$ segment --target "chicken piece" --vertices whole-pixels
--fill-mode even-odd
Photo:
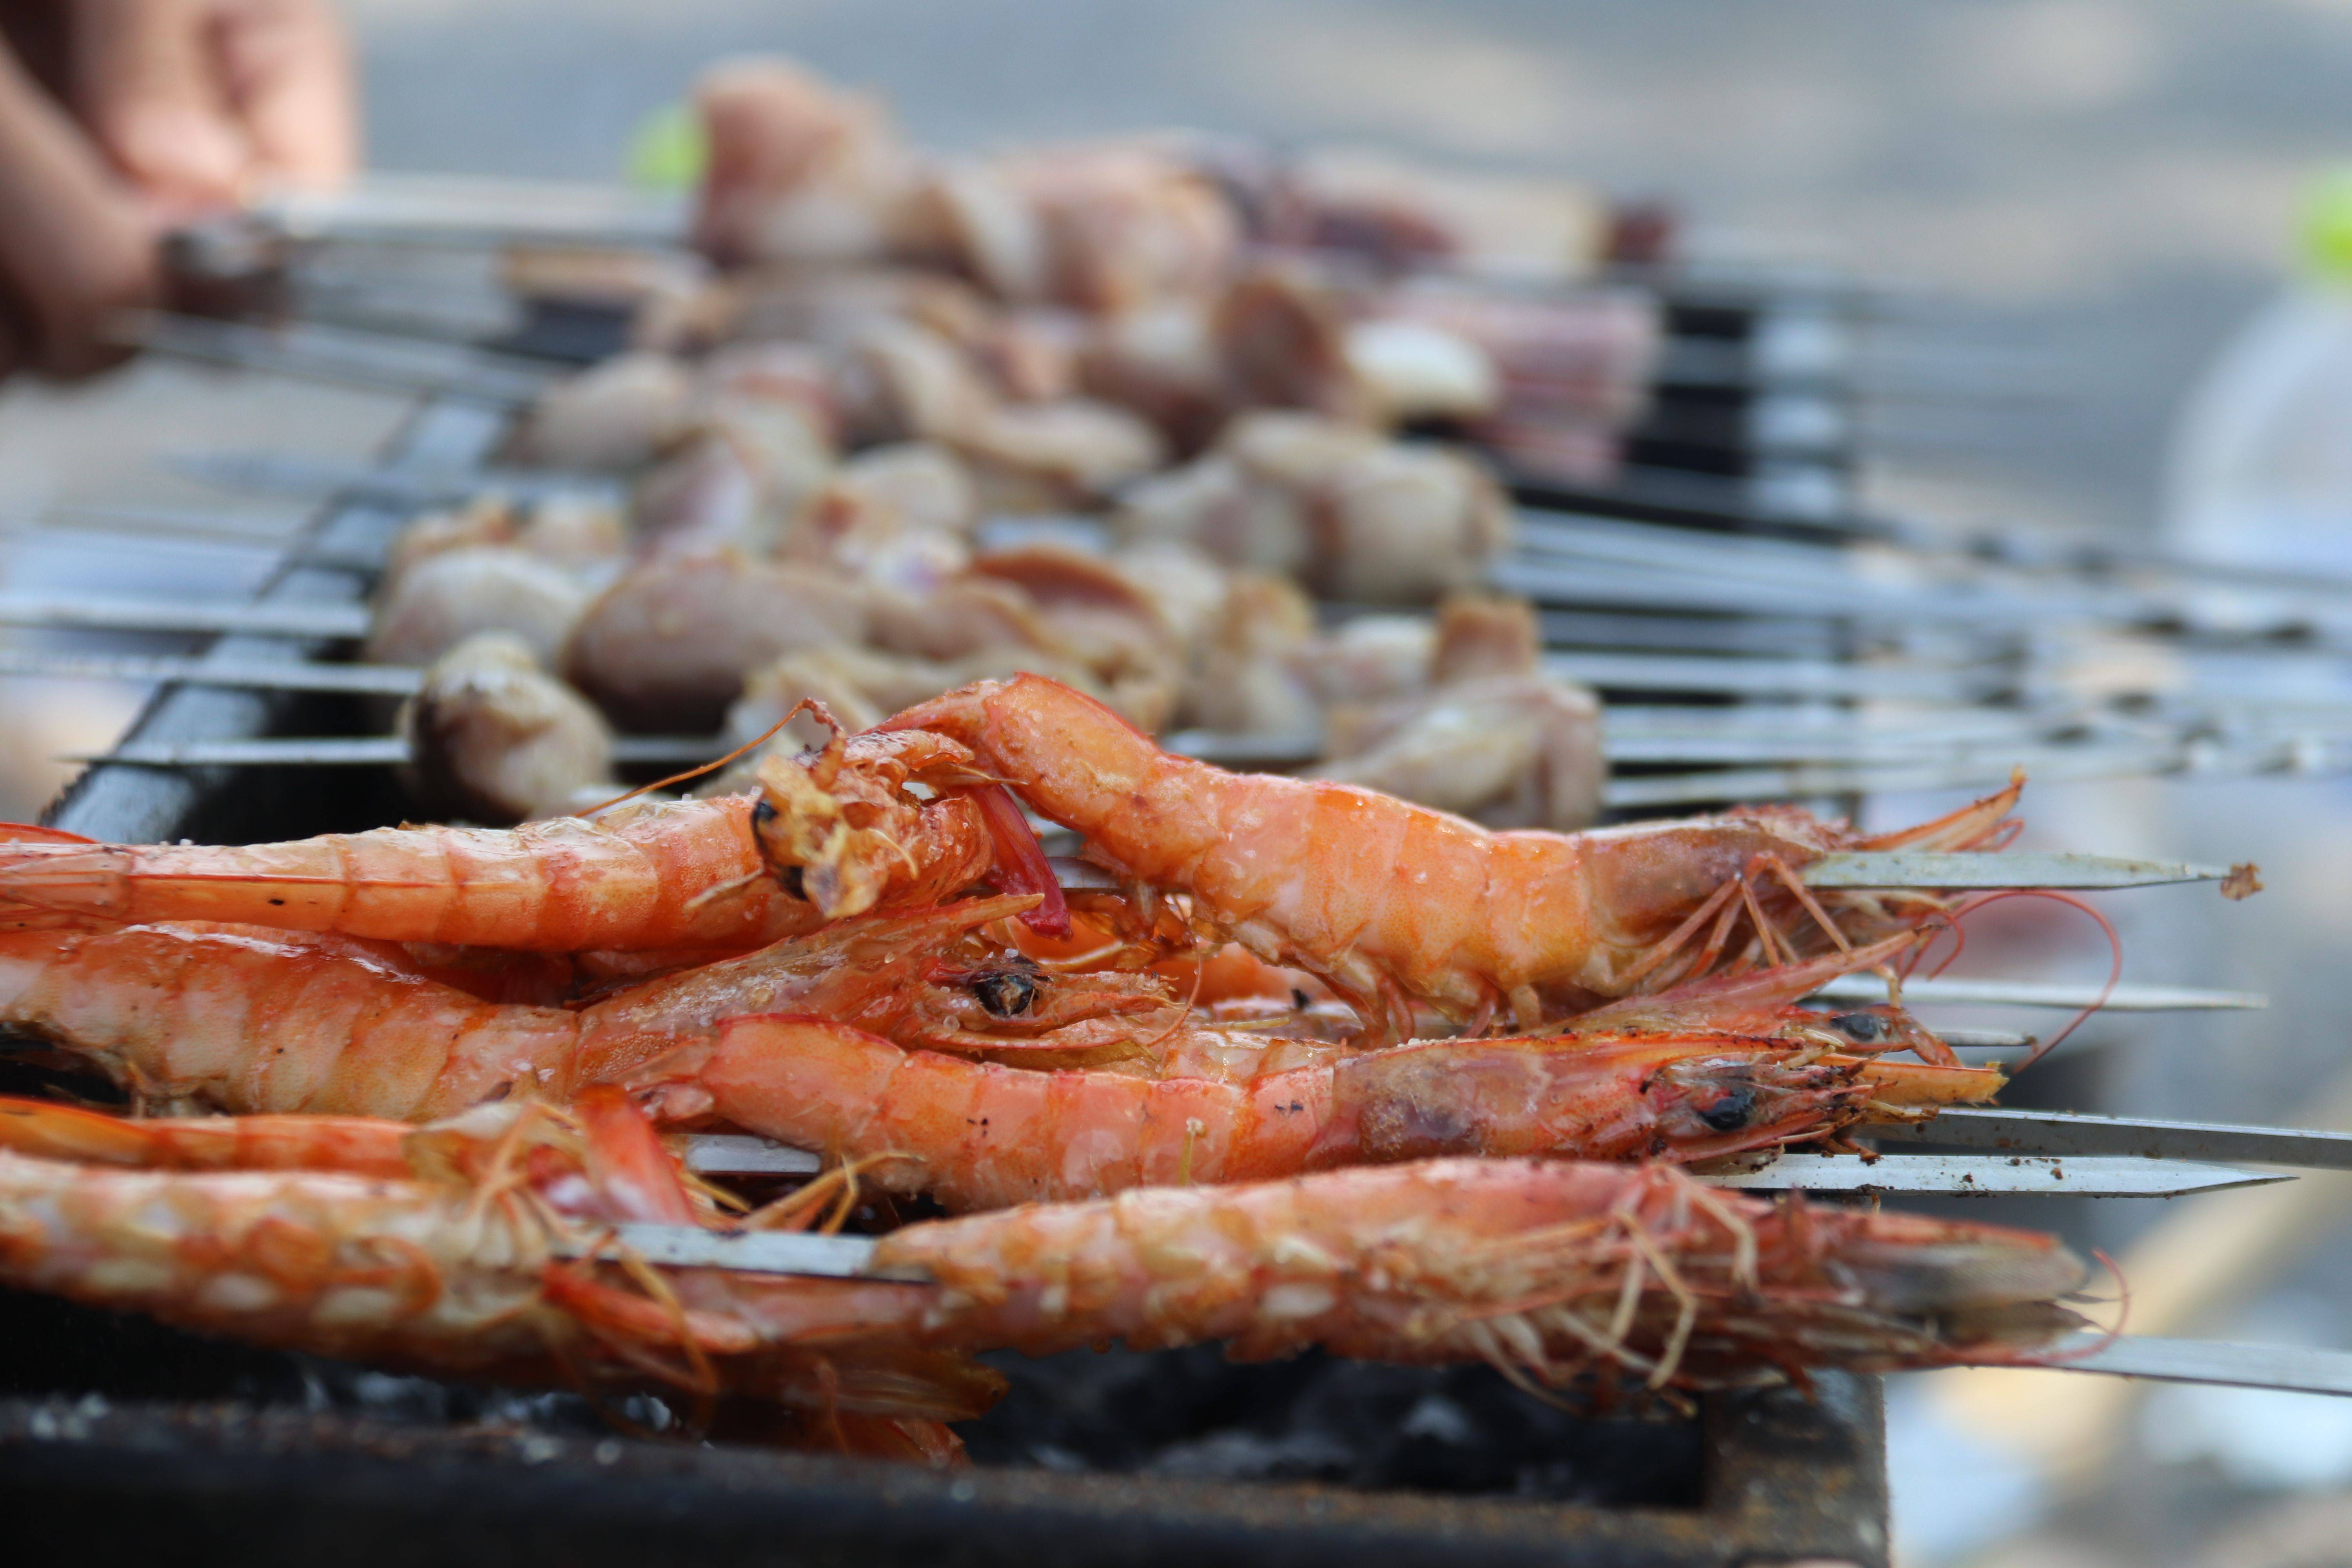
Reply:
[[[1383,412],[1372,389],[1360,380],[1348,356],[1348,305],[1323,268],[1304,258],[1277,258],[1258,263],[1234,278],[1220,297],[1209,321],[1209,333],[1232,407],[1242,408],[1303,409],[1368,426],[1381,422]]]
[[[868,448],[839,468],[818,499],[866,514],[887,512],[904,529],[966,539],[980,518],[980,505],[973,477],[952,451],[933,442],[906,442]]]
[[[1328,710],[1325,759],[1316,774],[1373,788],[1501,827],[1537,827],[1563,831],[1590,826],[1599,816],[1606,778],[1598,700],[1588,689],[1541,674],[1537,618],[1527,603],[1507,598],[1456,595],[1441,606],[1424,693],[1385,700],[1335,704]]]
[[[1378,615],[1359,616],[1292,652],[1290,661],[1318,702],[1325,706],[1372,702],[1417,694],[1429,689],[1439,647],[1436,626],[1425,616]]]
[[[1473,288],[1434,279],[1418,279],[1378,291],[1362,301],[1359,311],[1366,326],[1427,328],[1475,346],[1491,363],[1499,384],[1499,401],[1487,410],[1465,410],[1459,417],[1475,418],[1484,412],[1511,422],[1574,422],[1616,428],[1638,419],[1646,407],[1664,336],[1661,306],[1648,291],[1607,287],[1535,294]]]
[[[404,778],[420,803],[437,815],[499,826],[567,812],[583,793],[601,789],[607,798],[620,787],[612,784],[613,738],[603,719],[582,696],[541,668],[529,647],[509,633],[488,632],[468,638],[433,663],[418,692],[403,706],[396,725],[411,749]]]
[[[833,402],[832,364],[827,352],[807,342],[760,342],[732,343],[709,354],[700,368],[701,390],[706,411],[724,418],[749,411],[789,410],[800,429],[794,439],[831,455],[840,443],[839,419]]]
[[[912,206],[911,240],[919,255],[972,278],[1005,301],[1022,304],[1054,303],[1111,316],[1173,297],[1203,293],[1224,273],[1239,239],[1234,217],[1217,186],[1182,159],[1144,143],[1036,148],[995,159],[947,163],[930,172]]]
[[[1612,224],[1608,203],[1589,187],[1552,178],[1428,169],[1383,153],[1357,149],[1323,149],[1296,158],[1282,183],[1281,240],[1314,250],[1347,252],[1395,269],[1442,267],[1486,277],[1542,282],[1570,281],[1586,277],[1606,256]]]
[[[951,452],[930,443],[898,443],[869,449],[846,462],[793,516],[779,552],[782,559],[827,565],[871,586],[921,597],[965,572],[971,555],[965,538],[977,520],[977,499],[971,477]]]
[[[777,549],[790,520],[830,477],[835,465],[830,447],[791,403],[736,403],[724,416],[709,421],[690,439],[639,479],[631,500],[632,531],[640,554],[701,553],[726,547],[762,555]]]
[[[1042,656],[1075,662],[1075,656],[1055,633],[1028,595],[1014,584],[967,574],[921,594],[882,588],[868,593],[869,641],[878,651],[945,662],[989,654],[1009,661]]]
[[[879,101],[834,88],[792,62],[772,59],[731,61],[708,71],[695,91],[709,153],[693,231],[696,246],[725,265],[761,260],[830,261],[877,258],[889,252],[900,210],[912,188],[915,164]]]
[[[961,432],[944,437],[971,466],[987,511],[1035,513],[1087,509],[1101,504],[1126,484],[1158,468],[1166,458],[1165,446],[1151,426],[1130,412],[1085,398],[1055,403],[1000,405]]]
[[[1141,729],[1153,733],[1166,725],[1182,691],[1187,647],[1154,600],[1112,562],[1083,551],[1050,543],[1034,543],[983,554],[974,561],[975,574],[1018,585],[1029,597],[1058,642],[1092,672],[1112,707]]]
[[[466,545],[429,554],[408,566],[380,593],[363,657],[368,662],[427,666],[478,632],[503,631],[514,634],[541,665],[551,666],[593,593],[576,574],[522,548],[507,545]]]
[[[1125,495],[1111,521],[1124,542],[1179,539],[1233,566],[1296,575],[1325,597],[1378,603],[1424,602],[1482,579],[1487,560],[1509,542],[1509,508],[1504,494],[1482,468],[1454,452],[1428,444],[1390,442],[1358,426],[1305,413],[1262,411],[1236,417],[1212,452],[1188,468],[1139,483]]]
[[[1018,310],[994,312],[966,345],[967,352],[998,396],[1017,403],[1050,403],[1078,396],[1084,392],[1080,359],[1090,324],[1076,313],[1055,310]]]
[[[917,322],[879,321],[864,330],[837,363],[834,378],[835,405],[840,413],[846,439],[856,447],[907,440],[935,440],[956,443],[981,427],[996,411],[996,398],[967,355],[948,337]]]
[[[1385,710],[1331,715],[1327,730],[1327,758],[1312,772],[1318,776],[1361,785],[1500,827],[1537,827],[1562,831],[1588,826],[1598,818],[1607,773],[1599,741],[1599,704],[1589,691],[1537,675],[1484,677],[1440,688]]]
[[[693,374],[678,360],[662,353],[625,353],[555,384],[539,396],[509,445],[509,457],[520,464],[613,472],[627,471],[649,461],[689,430],[697,416],[698,391]]]
[[[1513,514],[1507,496],[1485,468],[1455,450],[1427,443],[1388,443],[1334,471],[1316,490],[1318,549],[1308,581],[1325,598],[1381,604],[1418,603],[1483,581],[1488,561],[1510,544]]]
[[[1224,611],[1232,591],[1233,575],[1201,550],[1179,542],[1155,541],[1115,550],[1109,558],[1123,578],[1149,598],[1190,658],[1206,646]]]
[[[1233,412],[1234,400],[1208,310],[1187,300],[1093,322],[1076,349],[1076,384],[1086,395],[1131,410],[1150,422],[1178,454],[1191,458],[1207,446]]]
[[[1322,726],[1321,703],[1299,668],[1297,656],[1318,640],[1313,605],[1288,578],[1238,571],[1231,575],[1226,597],[1195,661],[1182,707],[1183,721],[1190,726],[1227,732],[1307,737],[1319,735]]]
[[[962,279],[915,268],[865,265],[828,268],[796,265],[754,269],[733,279],[733,317],[728,328],[734,342],[767,349],[787,345],[821,354],[847,350],[877,325],[910,323],[969,351],[993,331],[1001,314],[977,289]]]
[[[715,728],[742,689],[747,675],[791,651],[864,639],[866,619],[866,596],[858,584],[835,574],[803,565],[752,560],[732,551],[655,557],[633,568],[586,608],[563,651],[562,667],[567,678],[623,729],[697,734]]]
[[[1491,676],[1533,674],[1540,667],[1541,630],[1534,607],[1526,600],[1503,595],[1456,594],[1441,603],[1434,628],[1434,644],[1428,656],[1428,684],[1438,687]]]

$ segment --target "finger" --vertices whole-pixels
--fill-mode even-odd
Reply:
[[[5,299],[0,299],[0,383],[25,366],[24,338],[15,323]]]
[[[248,138],[257,178],[307,185],[333,184],[349,177],[357,163],[358,136],[351,61],[343,35],[332,13],[318,0],[226,0],[216,37],[230,100]]]
[[[158,278],[153,239],[136,200],[55,100],[39,89],[5,50],[0,50],[0,285],[8,296],[6,312],[20,327],[15,351],[26,360],[60,375],[84,373],[120,357],[120,352],[100,341],[100,331],[109,313],[151,300]]]
[[[71,91],[74,109],[117,165],[164,209],[183,212],[229,204],[240,198],[252,152],[228,100],[203,0],[72,0]]]

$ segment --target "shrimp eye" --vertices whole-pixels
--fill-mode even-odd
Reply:
[[[751,813],[751,824],[756,831],[763,828],[776,818],[779,814],[773,804],[763,796],[755,805]]]
[[[1885,1021],[1876,1015],[1866,1012],[1855,1012],[1834,1016],[1829,1020],[1830,1026],[1855,1041],[1866,1043],[1879,1039],[1885,1031]]]
[[[1029,974],[1017,971],[997,971],[981,976],[971,983],[971,988],[984,1008],[992,1015],[1001,1017],[1019,1016],[1028,1010],[1035,995],[1036,981]]]
[[[1753,1088],[1744,1085],[1727,1091],[1713,1104],[1698,1111],[1700,1119],[1712,1130],[1723,1132],[1737,1131],[1746,1126],[1754,1109],[1756,1097]]]

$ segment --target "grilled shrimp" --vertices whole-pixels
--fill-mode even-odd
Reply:
[[[541,1386],[681,1394],[771,1411],[758,1424],[769,1436],[942,1463],[961,1458],[961,1444],[939,1422],[978,1415],[1003,1391],[1001,1376],[962,1356],[877,1339],[860,1346],[796,1348],[737,1308],[725,1276],[565,1260],[614,1222],[715,1225],[721,1217],[616,1090],[567,1110],[509,1102],[434,1128],[302,1116],[257,1118],[258,1129],[121,1120],[28,1100],[0,1101],[0,1280],[240,1340],[432,1373]]]
[[[881,728],[945,734],[961,742],[1037,813],[1085,834],[1089,858],[1149,888],[1185,894],[1195,928],[1324,979],[1364,1017],[1369,1046],[1409,1038],[1414,1001],[1476,1028],[1501,1011],[1526,1030],[1617,997],[1914,928],[1943,910],[1944,901],[1926,892],[1807,891],[1796,871],[1830,850],[1896,847],[1962,850],[1996,842],[2019,784],[1938,821],[1869,838],[1792,807],[1748,808],[1718,816],[1567,834],[1488,831],[1454,816],[1340,784],[1228,772],[1165,752],[1098,703],[1045,679],[978,683],[902,712]]]
[[[1750,1383],[1829,1365],[1874,1369],[2024,1359],[2077,1321],[2053,1300],[2082,1281],[2083,1265],[2051,1237],[2004,1228],[1714,1194],[1668,1168],[1443,1160],[1240,1186],[1155,1191],[905,1226],[877,1242],[874,1268],[929,1282],[766,1278],[709,1269],[558,1260],[615,1219],[707,1224],[708,1215],[626,1104],[606,1100],[567,1114],[507,1104],[410,1134],[408,1179],[356,1178],[335,1170],[126,1171],[0,1152],[0,1280],[242,1339],[462,1374],[658,1386],[922,1417],[976,1413],[998,1385],[960,1353],[999,1347],[1041,1353],[1116,1340],[1146,1349],[1223,1338],[1235,1359],[1265,1359],[1317,1345],[1345,1355],[1407,1363],[1488,1362],[1524,1384],[1639,1379],[1657,1389]]]
[[[0,910],[39,910],[115,921],[227,921],[287,930],[545,952],[755,946],[879,906],[929,904],[969,885],[995,863],[1003,879],[1031,890],[1052,877],[1034,837],[1003,790],[971,774],[968,752],[950,741],[886,737],[838,739],[810,760],[770,759],[756,794],[622,807],[593,823],[566,816],[503,830],[404,827],[247,847],[101,844],[37,827],[0,827]],[[923,801],[908,785],[936,783],[949,793]]]
[[[487,1001],[434,979],[400,951],[383,955],[360,940],[227,924],[161,924],[96,930],[37,930],[0,934],[0,1020],[82,1054],[156,1109],[354,1113],[415,1121],[452,1113],[488,1096],[511,1092],[561,1100],[586,1084],[625,1077],[703,1040],[719,1017],[787,1008],[833,1016],[920,1047],[1011,1049],[1050,1031],[1066,1049],[1116,1044],[1135,1033],[1119,1016],[1181,1016],[1157,977],[1122,974],[1054,976],[987,943],[966,943],[968,933],[1028,910],[1034,898],[1011,894],[898,915],[853,917],[755,953],[644,981],[581,1009]]]
[[[1233,1187],[1152,1191],[908,1226],[881,1239],[875,1265],[927,1270],[937,1293],[902,1300],[919,1342],[962,1347],[1005,1345],[1036,1354],[1117,1339],[1141,1349],[1224,1338],[1235,1360],[1272,1359],[1314,1345],[1353,1357],[1410,1363],[1486,1361],[1521,1382],[1565,1384],[1588,1373],[1635,1374],[1655,1387],[1745,1384],[1826,1365],[1874,1369],[2021,1359],[2080,1321],[2053,1300],[2082,1282],[2084,1266],[2052,1237],[1861,1209],[1815,1209],[1796,1196],[1776,1205],[1712,1192],[1670,1168],[1504,1161],[1431,1161]]]
[[[1906,1108],[1987,1100],[2002,1082],[1998,1070],[1876,1061],[1821,1045],[1692,1031],[1554,1038],[1432,1040],[1369,1052],[1197,1028],[1165,1046],[1158,1066],[1050,1069],[907,1048],[845,1023],[805,1016],[732,1016],[667,1058],[644,1063],[625,1079],[660,1121],[726,1123],[849,1160],[884,1160],[868,1179],[892,1191],[929,1193],[953,1210],[1088,1197],[1137,1186],[1265,1179],[1339,1165],[1459,1154],[1691,1161],[1826,1138],[1867,1116],[1906,1118]]]

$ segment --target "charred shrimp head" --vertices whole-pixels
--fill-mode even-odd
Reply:
[[[828,920],[864,913],[885,902],[904,907],[936,902],[994,870],[996,881],[1009,891],[1036,894],[1042,902],[1024,918],[1042,930],[1068,929],[1058,886],[1029,826],[1002,785],[979,770],[970,749],[946,737],[921,732],[845,734],[821,703],[803,703],[834,731],[823,748],[800,757],[770,756],[760,764],[752,827],[763,861],[787,892],[810,902]]]

